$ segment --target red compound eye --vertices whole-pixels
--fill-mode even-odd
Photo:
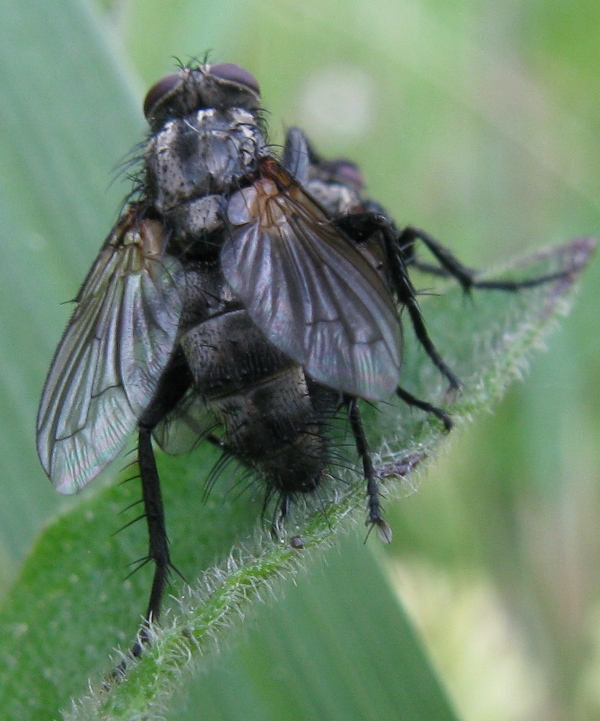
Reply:
[[[251,73],[240,66],[229,63],[222,63],[211,66],[210,73],[214,76],[223,80],[236,83],[249,89],[260,96],[260,89],[257,81]]]
[[[153,85],[148,92],[144,101],[143,109],[145,117],[148,118],[151,112],[158,102],[171,93],[183,81],[180,74],[171,74],[164,77]]]

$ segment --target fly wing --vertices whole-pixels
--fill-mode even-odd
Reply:
[[[192,388],[183,398],[176,407],[159,422],[153,431],[153,437],[163,451],[172,455],[181,455],[189,452],[196,448],[217,425],[216,419],[210,412],[205,400]]]
[[[228,207],[229,235],[222,248],[221,261],[224,276],[244,305],[250,317],[274,345],[304,367],[308,374],[321,383],[351,395],[373,400],[387,400],[397,388],[401,362],[402,340],[400,320],[391,294],[375,267],[348,237],[336,228],[325,212],[273,158],[263,161],[261,177],[253,185],[233,194]]]
[[[163,254],[166,241],[163,226],[156,220],[134,220],[135,213],[132,207],[108,238],[92,268],[76,300],[78,304],[54,356],[44,388],[37,419],[37,449],[42,464],[56,489],[62,493],[72,493],[83,487],[119,453],[154,394],[160,378],[174,347],[182,305],[182,271],[179,261]]]

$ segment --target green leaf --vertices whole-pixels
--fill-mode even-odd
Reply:
[[[484,39],[479,51],[503,70],[497,96],[509,111],[493,134],[497,116],[470,76],[456,71],[467,56],[474,67],[481,67],[471,33],[478,16],[473,9],[438,18],[432,10],[407,15],[403,4],[364,5],[349,22],[342,22],[344,3],[289,4],[273,14],[273,3],[261,3],[252,24],[242,28],[212,4],[193,0],[185,12],[207,13],[201,28],[187,21],[186,36],[199,38],[192,48],[173,35],[165,42],[165,22],[181,26],[180,13],[160,17],[150,37],[132,20],[123,46],[136,42],[135,61],[151,81],[170,55],[185,57],[214,47],[219,60],[240,60],[239,38],[265,91],[276,135],[284,107],[288,123],[300,120],[290,106],[305,87],[297,80],[340,59],[375,73],[379,117],[342,151],[358,156],[376,196],[411,220],[426,218],[459,243],[474,241],[497,256],[506,238],[567,236],[576,228],[596,226],[597,174],[585,125],[567,125],[556,115],[554,132],[525,133],[539,125],[525,112],[512,64]],[[58,503],[34,456],[33,433],[38,395],[51,354],[70,311],[58,303],[72,297],[114,216],[126,189],[116,184],[106,189],[115,164],[138,141],[143,130],[135,79],[116,59],[115,44],[81,2],[36,0],[32,3],[2,2],[3,42],[0,51],[3,103],[0,107],[0,214],[4,255],[1,289],[2,420],[3,498],[0,521],[1,581],[8,577],[39,525]],[[6,718],[55,718],[70,696],[84,693],[88,674],[97,682],[110,667],[107,657],[114,645],[129,648],[149,584],[148,568],[124,582],[125,565],[143,554],[146,542],[141,524],[107,540],[120,523],[115,514],[139,496],[133,485],[108,490],[98,483],[74,502],[74,515],[61,518],[42,537],[6,602],[0,641],[4,656],[0,687]],[[328,699],[331,708],[345,708],[346,699],[365,697],[359,684],[373,684],[364,667],[376,666],[382,686],[396,691],[414,685],[413,672],[423,668],[406,635],[393,635],[402,618],[392,612],[377,618],[395,650],[386,671],[378,655],[366,659],[355,653],[356,679],[335,686],[335,672],[321,686],[309,673],[328,659],[330,671],[350,662],[350,638],[360,639],[365,623],[358,615],[335,633],[349,642],[338,658],[296,645],[311,636],[305,613],[311,606],[302,594],[294,604],[280,606],[278,625],[271,607],[252,604],[261,621],[240,654],[230,650],[222,662],[207,661],[211,673],[200,695],[204,717],[210,716],[205,687],[213,690],[215,717],[247,717],[264,718],[257,709],[268,709],[281,719],[288,683],[281,684],[277,701],[265,670],[276,657],[274,676],[297,673],[306,683],[306,706]],[[170,527],[176,563],[190,581],[223,559],[240,538],[251,544],[261,499],[213,495],[207,508],[198,503],[212,458],[163,459]],[[441,299],[423,299],[430,330],[448,362],[471,352],[491,381],[474,403],[467,392],[458,402],[457,419],[491,400],[518,368],[523,356],[502,343],[503,331],[497,327],[498,355],[491,361],[478,325],[470,303],[457,292]],[[441,402],[444,393],[438,376],[408,341],[403,383],[411,390]],[[373,600],[390,591],[370,576],[365,586],[363,564],[374,570],[368,555],[347,572],[357,574],[351,597],[370,619]],[[596,302],[590,302],[586,327],[566,340],[585,337],[588,349],[586,370],[597,386]],[[309,598],[319,587],[324,617],[349,595],[347,586],[321,585],[318,570],[305,591]],[[434,675],[425,670],[412,698],[421,719],[446,717],[418,704],[440,692]],[[526,292],[511,312],[525,320],[532,310],[531,333],[516,339],[525,346],[537,331],[537,310]],[[454,303],[465,327],[457,329],[431,307]],[[496,319],[494,305],[516,298],[475,294],[475,308],[491,303],[487,321]],[[397,455],[412,428],[413,414],[402,410],[403,437],[391,445]],[[547,161],[559,181],[550,193],[539,175]],[[391,428],[373,427],[373,439],[393,436],[399,418],[391,411]],[[287,634],[270,642],[289,653],[255,652],[257,645],[265,649],[270,632]],[[362,534],[345,540],[350,557],[362,551]],[[455,331],[481,341],[483,349],[459,344]],[[428,422],[417,431],[434,444],[437,431]],[[541,65],[562,72],[553,49]],[[467,388],[480,381],[479,371],[462,378]],[[399,709],[411,708],[409,701],[389,693]],[[362,646],[372,650],[380,644],[374,632]],[[459,101],[449,108],[443,103],[448,91]],[[584,166],[588,170],[587,189],[579,191]],[[130,687],[128,707],[135,707],[136,686]],[[164,685],[165,700],[179,685]],[[545,112],[546,102],[526,105]],[[577,101],[576,85],[564,74]],[[178,581],[172,591],[186,593]],[[547,144],[554,136],[561,148]],[[320,563],[321,551],[310,551]],[[539,23],[531,24],[539,38]]]
[[[209,664],[209,673],[197,675],[183,699],[178,699],[168,718],[196,718],[196,710],[201,709],[205,718],[249,719],[285,719],[289,721],[306,721],[326,718],[330,721],[378,721],[382,719],[439,720],[453,718],[424,658],[420,644],[405,619],[382,568],[375,562],[361,531],[336,541],[336,546],[311,565],[308,574],[300,573],[295,584],[287,584],[282,602],[257,607],[257,623],[246,624],[246,633]]]
[[[349,473],[297,512],[287,537],[278,543],[253,527],[260,512],[260,492],[235,499],[223,481],[206,506],[201,503],[203,481],[216,458],[203,448],[191,458],[160,458],[174,558],[177,567],[191,582],[191,591],[181,580],[172,579],[175,596],[151,646],[140,661],[128,670],[127,678],[108,692],[101,686],[111,664],[106,660],[111,647],[118,642],[125,650],[134,637],[135,625],[144,606],[146,573],[135,574],[123,584],[120,569],[144,552],[143,530],[140,526],[118,534],[109,546],[104,540],[108,529],[114,528],[116,513],[138,498],[132,483],[86,493],[76,507],[59,519],[43,534],[3,610],[0,644],[4,651],[1,697],[9,699],[13,719],[27,707],[30,718],[44,718],[33,711],[65,704],[70,695],[84,692],[87,675],[95,676],[94,691],[69,718],[157,718],[201,658],[211,655],[258,599],[278,593],[282,579],[292,579],[301,567],[333,544],[337,536],[365,518],[364,489],[358,473]],[[456,423],[487,407],[522,370],[528,352],[537,344],[558,313],[565,311],[572,284],[594,248],[593,240],[579,239],[566,246],[539,254],[533,262],[515,264],[522,275],[571,270],[570,275],[520,293],[480,292],[468,299],[457,287],[423,304],[431,333],[464,382],[464,390],[451,409]],[[389,494],[403,487],[397,481],[410,476],[417,465],[433,455],[444,437],[438,421],[397,403],[370,414],[368,423],[382,481]],[[421,396],[440,403],[444,388],[428,358],[408,342],[405,381]],[[405,692],[410,686],[416,665],[397,659],[398,677],[393,681]],[[437,697],[435,676],[429,675],[430,696]],[[291,536],[301,536],[302,551],[291,546]]]

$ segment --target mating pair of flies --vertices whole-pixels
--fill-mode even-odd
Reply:
[[[396,395],[409,405],[435,415],[448,431],[452,424],[446,411],[410,394],[399,385],[403,350],[400,310],[405,308],[420,345],[454,390],[460,383],[430,340],[409,273],[411,267],[455,278],[467,292],[474,287],[512,291],[557,277],[549,275],[519,282],[479,280],[430,235],[414,228],[399,230],[382,207],[365,197],[360,169],[346,160],[327,161],[316,154],[300,129],[289,129],[280,157],[267,142],[258,84],[249,72],[232,64],[201,64],[162,78],[147,94],[143,108],[150,127],[129,202],[102,247],[75,300],[77,304],[54,357],[43,391],[37,422],[37,448],[42,465],[59,493],[74,493],[87,484],[121,451],[132,433],[138,432],[138,460],[149,539],[148,559],[156,565],[145,621],[157,621],[171,563],[153,441],[168,453],[184,453],[204,439],[249,468],[265,485],[265,507],[275,507],[273,525],[278,526],[296,497],[313,492],[326,482],[332,459],[331,419],[346,413],[366,482],[368,522],[387,541],[392,534],[383,518],[377,481],[359,409],[359,399],[386,402]],[[425,245],[438,264],[422,265],[414,254],[417,240]]]

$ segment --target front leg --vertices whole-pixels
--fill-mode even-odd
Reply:
[[[445,277],[453,277],[459,282],[465,292],[469,292],[472,288],[516,292],[568,276],[571,271],[562,271],[537,276],[532,278],[516,281],[500,279],[481,280],[477,279],[478,272],[465,266],[443,245],[427,232],[409,225],[398,235],[397,244],[399,248],[414,247],[415,241],[421,240],[440,264],[440,267],[420,262],[413,256],[409,264],[424,272]]]
[[[452,390],[456,390],[461,386],[458,378],[442,359],[429,336],[417,300],[416,292],[408,274],[407,265],[410,260],[412,252],[411,239],[406,235],[402,241],[394,224],[384,212],[369,212],[367,213],[349,214],[336,219],[336,224],[355,242],[360,244],[374,237],[375,233],[379,233],[385,258],[385,266],[390,278],[391,284],[399,302],[407,308],[417,338],[434,364],[448,380]]]

